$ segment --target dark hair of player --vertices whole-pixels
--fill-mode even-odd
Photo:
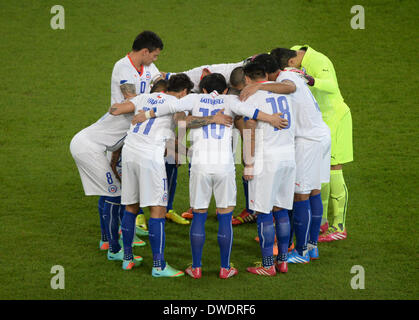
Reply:
[[[154,83],[154,84],[150,91],[150,93],[159,92],[166,92],[168,87],[168,81],[163,79],[161,79]]]
[[[256,58],[252,61],[255,62],[257,62],[263,65],[267,73],[275,73],[279,68],[279,66],[276,60],[270,55],[266,53],[262,53],[255,57]]]
[[[151,31],[146,31],[148,30],[141,32],[135,39],[132,46],[132,50],[134,51],[138,51],[142,49],[146,48],[151,52],[157,49],[163,50],[163,43],[159,36],[153,32]]]
[[[174,75],[169,78],[168,84],[167,91],[176,92],[180,92],[186,88],[188,93],[193,89],[194,85],[187,75],[183,73],[179,73]]]
[[[233,69],[230,75],[230,83],[232,87],[237,87],[241,85],[246,85],[245,78],[244,74],[243,67],[240,66]]]
[[[266,77],[266,71],[265,67],[262,63],[255,61],[251,62],[250,62],[244,66],[244,74],[250,78],[250,79],[255,80]]]
[[[227,93],[227,95],[234,95],[239,96],[241,92],[242,91],[235,88],[229,87]]]
[[[222,74],[218,73],[212,73],[202,78],[202,79],[199,84],[200,93],[201,91],[202,93],[204,88],[208,93],[209,93],[215,90],[216,91],[220,94],[221,94],[227,89],[227,85],[225,77]]]
[[[297,52],[294,50],[292,50],[284,48],[276,48],[271,51],[271,55],[277,62],[281,70],[286,69],[284,68],[288,67],[288,63],[289,59],[290,59],[297,56]]]

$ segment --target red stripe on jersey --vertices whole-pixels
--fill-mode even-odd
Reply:
[[[132,65],[136,70],[139,74],[141,77],[144,69],[144,67],[145,66],[141,65],[141,69],[140,70],[138,69],[137,68],[134,64],[129,55],[128,53],[127,56]]]

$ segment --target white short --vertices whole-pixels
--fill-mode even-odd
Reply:
[[[321,142],[323,151],[322,152],[322,157],[321,170],[320,179],[321,183],[329,183],[330,179],[330,175],[331,155],[331,140],[330,136],[325,136],[323,140]]]
[[[121,195],[121,186],[119,181],[115,176],[110,166],[110,162],[105,151],[101,150],[102,148],[87,140],[83,134],[76,134],[73,138],[70,144],[70,151],[78,168],[85,194],[88,196],[92,195],[116,197]]]
[[[293,206],[295,176],[296,172],[295,161],[271,161],[269,162],[264,162],[262,171],[253,177],[254,178],[248,182],[249,194],[249,208],[257,212],[266,213],[270,212],[274,206],[290,210]]]
[[[297,138],[295,141],[296,172],[295,189],[295,193],[302,194],[310,194],[312,190],[321,190],[321,173],[323,153],[323,147],[321,142],[301,138]]]
[[[167,206],[168,194],[167,178],[163,153],[161,155],[161,161],[156,161],[156,158],[152,156],[152,151],[148,154],[143,154],[133,151],[125,145],[123,149],[122,166],[122,185],[121,204],[127,205],[132,204],[139,203],[140,207],[159,206]]]
[[[201,172],[196,172],[191,169],[189,182],[190,204],[191,208],[196,209],[208,209],[211,199],[213,193],[217,209],[218,208],[225,208],[236,205],[236,196],[237,192],[236,187],[236,176],[234,170],[223,174],[209,174]]]

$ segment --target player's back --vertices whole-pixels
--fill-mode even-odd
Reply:
[[[205,65],[188,70],[184,72],[191,80],[194,84],[193,92],[199,92],[199,84],[204,74],[203,72],[205,68],[211,73],[221,73],[225,78],[228,83],[230,76],[233,69],[239,66],[243,66],[243,61],[235,63],[216,64],[210,65]]]
[[[288,96],[260,90],[246,100],[246,104],[256,107],[260,110],[268,114],[283,113],[282,117],[288,119],[288,126],[280,130],[272,126],[268,123],[260,121],[257,122],[256,135],[255,156],[259,159],[270,161],[273,160],[283,161],[294,160],[294,149],[295,127],[294,111],[291,100]]]
[[[125,140],[125,145],[134,150],[139,152],[150,151],[164,152],[166,141],[173,138],[175,126],[172,115],[163,116],[149,119],[142,123],[131,124]],[[141,110],[147,111],[153,109],[158,110],[159,106],[166,104],[172,104],[174,105],[178,103],[178,99],[171,95],[156,92],[151,94],[143,94],[131,99],[135,106],[135,113],[137,113]]]
[[[316,100],[307,85],[296,72],[290,71],[282,71],[275,81],[280,82],[287,80],[292,81],[296,87],[296,91],[289,95],[293,103],[295,118],[295,134],[296,138],[303,138],[316,141],[320,141],[325,136],[329,135],[329,129],[323,120],[321,111]]]
[[[191,170],[205,171],[207,173],[218,173],[227,172],[235,169],[232,150],[232,127],[216,124],[212,124],[190,130],[189,138],[192,142],[192,150]],[[216,91],[209,94],[191,94],[184,98],[181,102],[190,105],[191,115],[200,117],[213,116],[221,109],[225,109],[224,114],[234,117],[234,115],[229,107],[231,99],[235,97],[224,95],[219,95]]]

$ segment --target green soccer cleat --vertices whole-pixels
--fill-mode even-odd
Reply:
[[[177,277],[184,276],[184,272],[173,268],[166,263],[166,267],[163,269],[162,269],[158,267],[153,267],[152,270],[152,276],[155,277]]]
[[[112,253],[112,252],[108,250],[107,256],[108,258],[108,260],[115,261],[121,261],[123,260],[124,252],[122,248],[121,248],[119,252],[115,253]]]
[[[147,226],[146,219],[144,214],[138,214],[136,220],[136,234],[139,236],[148,236],[149,234],[149,232]]]
[[[133,244],[132,242],[132,247],[142,247],[146,245],[146,242],[140,239],[138,236],[134,235]],[[123,246],[123,239],[122,234],[119,240],[119,243],[122,248]]]
[[[190,224],[190,221],[187,220],[178,214],[173,210],[169,210],[166,214],[166,218],[173,221],[174,222],[178,224],[181,224],[186,225]]]
[[[131,270],[135,267],[139,265],[140,265],[143,260],[144,259],[140,256],[134,256],[133,259],[129,260],[123,260],[122,269],[125,270]]]

